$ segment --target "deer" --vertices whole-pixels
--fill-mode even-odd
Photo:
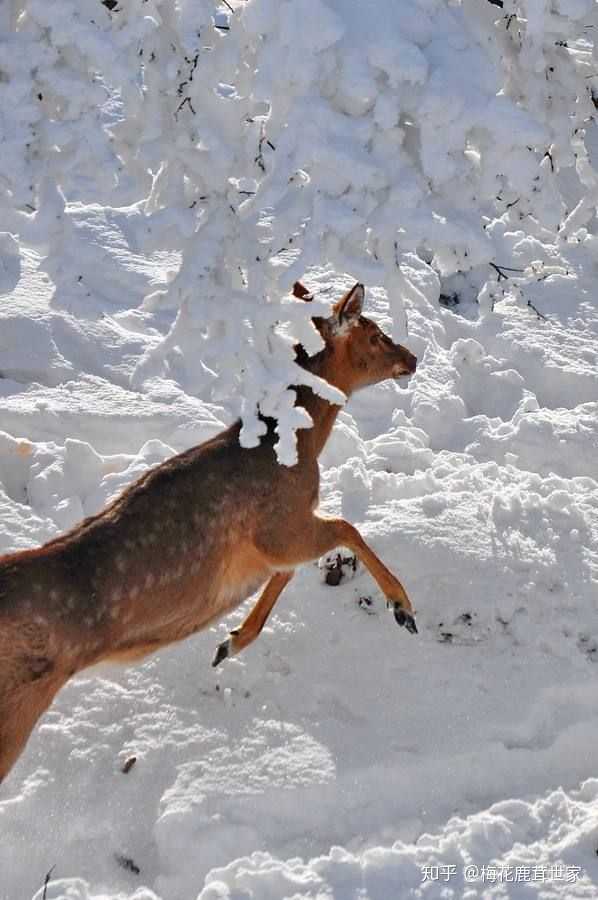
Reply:
[[[296,387],[296,403],[307,411],[313,426],[297,431],[297,464],[285,467],[276,460],[276,420],[264,419],[266,430],[257,447],[245,448],[240,443],[241,420],[211,438],[151,468],[104,509],[43,546],[11,553],[0,558],[0,784],[21,754],[34,727],[62,687],[79,672],[102,661],[130,663],[206,628],[262,588],[259,598],[242,623],[216,649],[213,666],[242,651],[258,637],[281,593],[301,564],[316,560],[335,548],[346,547],[364,563],[385,596],[398,624],[416,634],[415,612],[403,586],[347,520],[319,514],[319,456],[329,436],[340,408],[301,384]],[[384,380],[409,376],[416,371],[417,358],[404,346],[394,343],[375,322],[362,315],[365,287],[357,283],[333,306],[330,316],[311,317],[323,341],[323,349],[309,356],[301,345],[295,345],[296,362],[349,396],[356,391]],[[308,303],[314,297],[299,281],[293,287],[295,297]]]

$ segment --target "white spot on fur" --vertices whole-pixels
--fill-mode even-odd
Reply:
[[[135,600],[138,595],[140,590],[138,585],[134,585],[130,590],[129,595],[130,599]]]
[[[124,572],[127,567],[127,562],[125,556],[119,553],[116,558],[116,566],[120,572]]]
[[[153,586],[155,580],[153,575],[149,573],[146,577],[145,582],[145,587],[149,589]]]
[[[53,589],[49,591],[49,596],[51,601],[55,602],[59,599],[59,594],[57,590]]]

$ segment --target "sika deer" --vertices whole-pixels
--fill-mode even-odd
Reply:
[[[413,611],[405,590],[346,520],[318,516],[319,458],[339,410],[304,386],[297,388],[297,404],[307,409],[314,427],[298,432],[298,464],[288,468],[276,463],[274,421],[266,419],[267,433],[257,448],[245,449],[239,444],[239,421],[212,439],[165,462],[146,473],[101,513],[85,520],[68,533],[37,549],[11,554],[0,559],[0,782],[17,760],[38,718],[48,707],[59,690],[75,673],[104,659],[131,661],[197,632],[234,608],[265,582],[264,590],[249,616],[217,649],[213,665],[242,650],[257,637],[295,567],[343,544],[361,558],[392,605],[397,623],[416,633]],[[297,346],[297,361],[349,395],[364,386],[415,372],[416,359],[407,349],[392,342],[375,323],[361,316],[364,288],[357,283],[336,305],[330,318],[313,318],[326,346],[312,358]],[[297,282],[293,293],[307,301],[312,296]]]

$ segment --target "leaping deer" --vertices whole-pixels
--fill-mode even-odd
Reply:
[[[0,559],[0,783],[20,755],[37,720],[49,706],[60,689],[76,673],[103,660],[132,661],[197,632],[232,610],[265,583],[261,596],[240,627],[218,646],[212,665],[246,648],[259,634],[282,591],[292,578],[296,567],[343,545],[361,558],[393,608],[397,623],[416,633],[413,609],[402,585],[365,542],[356,528],[343,519],[318,515],[319,458],[340,408],[300,385],[296,402],[309,413],[314,427],[298,432],[298,462],[291,468],[278,464],[275,452],[275,422],[266,420],[267,432],[258,447],[247,449],[239,444],[239,421],[213,438],[166,461],[146,473],[102,512],[85,520],[69,532],[39,548],[10,554]],[[334,307],[331,317],[312,319],[324,341],[324,349],[310,358],[301,347],[295,348],[299,364],[349,395],[368,385],[415,372],[417,358],[404,347],[392,342],[373,321],[361,316],[365,287],[357,283]],[[308,301],[312,295],[298,282],[293,294]]]

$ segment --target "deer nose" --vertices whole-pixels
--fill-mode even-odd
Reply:
[[[417,365],[417,357],[409,352],[407,355],[407,363],[409,367],[410,373],[412,374],[416,371]]]

